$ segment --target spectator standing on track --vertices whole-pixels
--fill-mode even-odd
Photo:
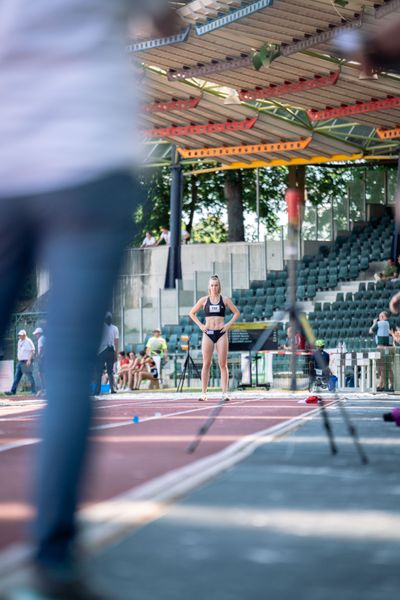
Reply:
[[[123,251],[136,232],[132,216],[142,201],[142,188],[132,169],[142,161],[137,92],[140,86],[125,51],[131,18],[147,16],[152,19],[159,37],[177,34],[178,24],[165,1],[141,3],[137,0],[41,0],[29,3],[22,0],[2,0],[1,4],[0,107],[0,339],[4,336],[18,293],[39,251],[42,264],[48,266],[51,284],[47,319],[46,380],[48,403],[44,413],[38,468],[35,480],[35,515],[32,564],[23,590],[13,589],[14,597],[44,598],[93,599],[97,597],[87,586],[79,568],[75,547],[77,524],[75,516],[86,453],[91,414],[89,391],[91,372],[101,336],[102,323],[123,258]]]
[[[146,344],[146,352],[150,357],[159,356],[163,356],[165,361],[169,360],[168,359],[168,348],[166,340],[161,335],[161,330],[157,328],[153,330],[153,334],[148,340]]]
[[[320,339],[315,341],[315,349],[310,359],[309,366],[309,388],[311,389],[314,382],[319,375],[328,383],[329,378],[331,374],[329,367],[330,357],[328,353],[324,350],[325,346],[325,341]]]
[[[42,327],[37,327],[33,332],[37,339],[37,358],[38,368],[40,383],[40,390],[38,391],[38,395],[45,393],[45,374],[44,369],[45,351],[46,339],[44,335]]]
[[[153,330],[153,336],[148,339],[146,346],[146,354],[153,358],[156,364],[158,371],[158,376],[161,379],[162,366],[168,362],[168,347],[165,338],[161,337],[161,330],[157,328]]]
[[[392,356],[388,350],[392,348],[390,341],[391,330],[388,318],[388,312],[383,311],[374,319],[369,331],[371,335],[375,334],[375,341],[378,349],[381,349],[381,358],[377,361],[377,365],[379,374],[379,384],[377,388],[378,391],[383,391],[387,389],[387,379],[389,382],[389,386],[388,391],[393,391],[393,372],[391,364]]]
[[[106,367],[110,388],[110,393],[116,393],[114,386],[114,364],[117,360],[118,355],[119,335],[119,330],[112,322],[112,315],[109,311],[105,317],[102,337],[99,348],[98,354],[96,374],[96,380],[95,395],[99,395],[101,392],[101,379],[104,368],[105,365]]]
[[[27,377],[31,387],[31,393],[36,395],[36,387],[33,375],[32,368],[33,359],[35,354],[35,347],[32,341],[27,335],[26,331],[23,329],[18,332],[17,360],[18,359],[13,383],[10,391],[4,392],[8,395],[16,395],[18,385],[23,375]]]

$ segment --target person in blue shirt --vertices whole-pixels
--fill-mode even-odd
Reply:
[[[388,314],[386,311],[382,311],[377,318],[374,319],[369,331],[370,334],[375,334],[375,341],[378,347],[386,347],[390,346],[390,325],[388,319]]]
[[[382,311],[377,318],[374,319],[369,331],[370,334],[375,335],[375,341],[378,348],[383,349],[392,347],[391,340],[391,330],[388,318],[388,314],[386,311]],[[376,391],[393,391],[393,371],[391,365],[391,356],[386,353],[378,360],[377,364],[379,373],[379,384]],[[387,389],[387,378],[389,381],[389,386]]]

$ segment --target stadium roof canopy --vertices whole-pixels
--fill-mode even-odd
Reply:
[[[360,65],[342,59],[335,54],[334,38],[340,29],[354,29],[369,33],[400,14],[400,0],[260,0],[195,0],[178,8],[184,27],[178,35],[169,38],[149,39],[142,35],[129,42],[128,51],[147,91],[143,128],[149,149],[147,163],[153,165],[170,164],[170,144],[175,144],[184,162],[198,163],[201,159],[221,168],[251,167],[397,158],[400,135],[400,77],[393,73],[361,74]]]

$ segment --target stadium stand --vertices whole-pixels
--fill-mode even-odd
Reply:
[[[299,301],[312,301],[314,309],[307,315],[318,338],[325,338],[327,347],[334,347],[339,343],[344,343],[348,350],[362,350],[373,346],[373,340],[368,331],[373,319],[379,311],[387,309],[390,297],[400,286],[400,280],[386,282],[360,281],[356,293],[337,291],[335,302],[325,302],[313,301],[318,292],[334,290],[342,283],[357,281],[361,273],[367,271],[371,263],[385,260],[390,256],[394,223],[388,214],[380,219],[373,219],[365,224],[356,224],[349,236],[338,236],[333,245],[322,245],[315,256],[304,256],[297,266],[297,297]],[[275,310],[283,308],[286,302],[287,286],[287,269],[269,272],[265,280],[255,280],[251,282],[249,289],[234,289],[231,298],[241,312],[240,321],[245,322],[271,319]],[[179,325],[165,325],[162,330],[162,335],[166,338],[170,352],[179,351],[179,336],[184,333],[190,335],[192,348],[199,347],[202,338],[189,321],[189,317],[182,316]],[[278,326],[278,343],[282,345],[287,337],[282,323]],[[400,325],[400,318],[390,318],[391,326]]]

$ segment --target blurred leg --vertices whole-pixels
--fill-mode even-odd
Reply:
[[[33,374],[32,370],[32,366],[26,369],[25,374],[29,382],[31,388],[31,392],[32,394],[36,394],[36,385]]]
[[[17,362],[16,371],[15,370],[14,380],[10,391],[11,391],[12,394],[16,394],[18,386],[23,374],[20,362]]]
[[[96,357],[95,378],[95,389],[94,394],[96,395],[100,395],[101,391],[102,376],[103,374],[105,362],[105,351],[103,351]]]
[[[106,359],[106,366],[110,387],[110,392],[113,392],[115,390],[114,379],[114,375],[113,366],[114,368],[115,355],[114,351],[107,350]]]
[[[112,296],[112,288],[118,274],[124,249],[132,233],[132,215],[140,195],[139,187],[128,176],[120,174],[43,199],[43,208],[49,232],[43,249],[46,261],[49,265],[51,286],[49,302],[46,364],[48,404],[43,421],[43,443],[40,449],[38,476],[36,484],[38,511],[35,531],[37,547],[37,560],[48,567],[69,562],[76,527],[74,515],[78,496],[78,488],[84,463],[90,419],[89,387],[92,370],[100,340],[104,316]]]

